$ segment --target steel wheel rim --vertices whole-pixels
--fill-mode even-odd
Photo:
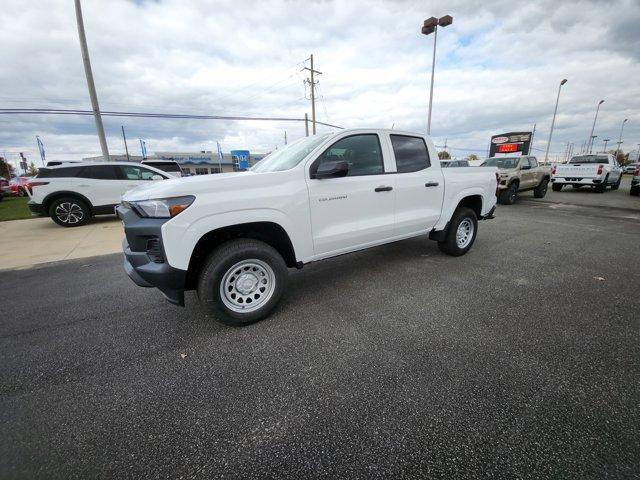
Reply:
[[[71,224],[75,224],[79,222],[83,219],[84,215],[82,209],[78,204],[70,202],[63,202],[56,207],[55,212],[56,216],[61,222]]]
[[[456,242],[458,247],[462,249],[466,248],[470,243],[473,237],[474,229],[474,225],[470,218],[464,218],[458,226],[456,233]]]
[[[275,291],[276,281],[274,271],[267,263],[257,259],[247,259],[236,263],[226,271],[220,284],[220,296],[225,306],[232,311],[238,313],[247,313],[255,311],[265,305],[270,299]]]

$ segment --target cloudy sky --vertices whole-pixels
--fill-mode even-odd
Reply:
[[[313,52],[319,76],[317,119],[345,127],[388,127],[419,132],[425,132],[433,36],[420,35],[421,21],[430,16],[453,15],[454,24],[439,31],[432,132],[437,144],[448,143],[454,156],[485,155],[491,134],[530,129],[537,124],[534,152],[543,157],[559,81],[565,77],[551,151],[561,153],[569,141],[579,148],[589,135],[597,101],[604,99],[596,128],[598,148],[605,137],[617,142],[622,120],[627,117],[623,147],[636,149],[640,139],[640,4],[637,0],[601,1],[540,0],[527,2],[495,0],[439,1],[377,1],[373,0],[309,1],[83,0],[85,25],[101,110],[199,114],[303,117],[311,108],[303,82],[305,60]],[[0,16],[0,108],[65,108],[90,109],[72,0],[3,0]],[[120,125],[126,128],[131,151],[139,153],[137,138],[145,138],[149,151],[215,149],[215,141],[220,141],[225,151],[239,147],[262,153],[282,144],[285,129],[290,140],[304,135],[304,123],[104,118],[110,153],[124,153]],[[49,159],[77,158],[100,153],[93,117],[0,115],[0,154],[14,160],[21,151],[34,160],[38,159],[35,134],[44,140]]]

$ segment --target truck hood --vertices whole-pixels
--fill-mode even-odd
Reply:
[[[139,201],[153,199],[176,197],[187,195],[197,195],[198,193],[209,192],[213,190],[223,191],[229,188],[232,188],[240,183],[243,185],[250,185],[261,175],[248,171],[243,172],[234,172],[218,174],[200,175],[189,177],[176,178],[160,181],[151,181],[147,184],[132,189],[126,192],[122,197],[122,201]]]

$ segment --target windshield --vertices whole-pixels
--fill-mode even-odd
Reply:
[[[289,144],[282,149],[274,151],[251,168],[252,172],[271,172],[289,170],[297,165],[314,149],[328,138],[332,134],[324,134],[326,135],[306,137]]]
[[[521,157],[492,157],[483,162],[481,166],[497,167],[501,169],[512,169],[517,167]]]
[[[604,156],[588,155],[584,155],[580,156],[573,156],[569,162],[571,164],[589,164],[608,163],[608,157]]]

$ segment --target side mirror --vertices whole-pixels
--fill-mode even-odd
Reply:
[[[338,161],[334,162],[327,162],[321,163],[318,167],[317,171],[311,175],[311,178],[316,179],[338,178],[347,176],[349,170],[349,166],[348,162],[344,161]]]
[[[151,178],[151,180],[156,181],[161,180],[165,180],[163,179],[165,178],[158,174],[154,174]]]

